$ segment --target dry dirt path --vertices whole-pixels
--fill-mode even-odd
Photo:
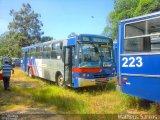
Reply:
[[[11,88],[11,91],[4,91],[2,85],[3,87],[3,84],[1,80],[0,83],[0,114],[8,117],[19,118],[24,118],[24,117],[28,119],[32,118],[33,119],[41,119],[45,118],[46,119],[50,119],[54,117],[61,118],[61,116],[56,116],[56,115],[56,111],[54,105],[50,106],[43,104],[38,103],[34,101],[33,100],[31,94],[35,89],[44,87],[45,86],[50,85],[47,83],[42,81],[42,80],[34,79],[30,79],[27,75],[22,73],[19,69],[15,69],[15,73],[16,74],[12,75],[10,84]]]

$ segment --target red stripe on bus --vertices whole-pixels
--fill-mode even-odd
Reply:
[[[30,67],[32,76],[34,76],[34,71],[32,66],[32,62],[30,60]]]
[[[72,68],[72,72],[101,72],[101,69],[99,68]]]

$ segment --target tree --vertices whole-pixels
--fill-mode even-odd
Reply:
[[[48,36],[44,36],[41,38],[41,42],[45,42],[53,40],[53,37]]]
[[[159,11],[160,9],[160,0],[128,0],[130,1],[126,0],[114,0],[114,9],[109,15],[107,18],[107,23],[108,23],[106,27],[104,29],[103,34],[106,34],[107,32],[107,36],[109,33],[109,38],[110,36],[113,40],[116,39],[117,35],[118,20],[119,22],[120,20],[129,18],[137,16],[142,15],[149,13],[156,12],[154,11]]]
[[[9,27],[8,25],[9,31],[5,33],[0,36],[0,56],[18,57],[21,57],[21,47],[35,43],[41,41],[41,36],[43,33],[42,31],[41,33],[42,22],[39,20],[40,16],[40,15],[36,13],[32,10],[30,5],[28,4],[23,4],[21,10],[16,12],[13,10],[10,11],[10,15],[13,16],[13,21],[9,23]]]
[[[23,4],[21,9],[19,10],[21,11],[17,11],[17,12],[13,10],[10,11],[10,15],[13,16],[13,21],[9,23],[9,25],[8,27],[10,31],[11,32],[15,34],[16,37],[17,35],[17,41],[19,41],[19,45],[21,46],[25,46],[31,44],[33,44],[40,41],[41,40],[41,36],[43,33],[42,31],[41,33],[41,28],[43,25],[41,21],[38,19],[41,17],[40,14],[35,13],[32,9],[30,5],[30,4],[26,3],[28,4]]]
[[[17,44],[16,37],[18,36],[14,36],[16,35],[10,32],[7,32],[5,33],[0,36],[0,54],[1,56],[16,57],[21,57],[21,49],[18,43]]]

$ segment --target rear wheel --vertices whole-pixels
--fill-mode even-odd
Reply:
[[[62,75],[60,73],[57,78],[57,84],[58,86],[63,87],[65,86],[64,81],[64,79]]]

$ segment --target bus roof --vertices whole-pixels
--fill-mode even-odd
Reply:
[[[78,35],[72,36],[66,39],[57,40],[53,40],[41,43],[38,43],[34,44],[24,47],[21,48],[24,50],[30,48],[35,48],[33,47],[41,46],[54,43],[59,42],[63,42],[68,39],[77,37],[78,36],[88,36],[99,37],[109,39],[111,40],[112,39],[108,37],[103,35],[91,34],[80,34]]]
[[[60,40],[53,40],[45,42],[33,44],[25,47],[22,47],[22,49],[33,48],[34,47],[41,46],[52,43],[59,42],[66,40],[67,39],[64,39]]]
[[[160,16],[160,12],[155,12],[153,13],[152,13],[140,16],[135,17],[122,20],[119,22],[125,22],[133,20],[137,20],[143,18],[147,18],[153,16],[153,17]]]
[[[97,37],[101,37],[110,39],[112,39],[108,37],[103,35],[91,34],[81,34],[78,36],[90,36]]]

